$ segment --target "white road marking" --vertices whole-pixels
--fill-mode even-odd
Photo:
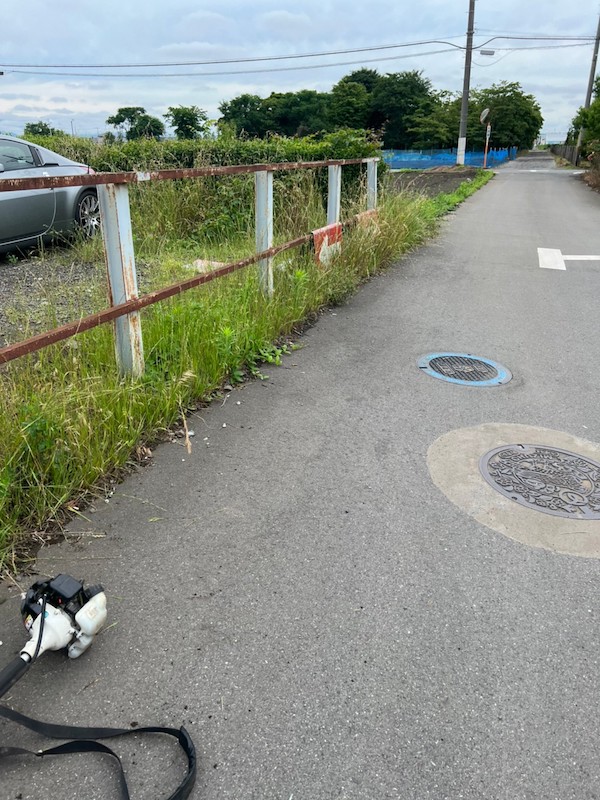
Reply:
[[[544,248],[537,248],[540,268],[560,270],[566,270],[566,261],[600,261],[600,255],[563,255],[560,249]]]
[[[566,270],[566,266],[560,249],[538,248],[537,247],[540,268],[551,269]]]

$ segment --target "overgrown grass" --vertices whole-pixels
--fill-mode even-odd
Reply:
[[[146,367],[144,376],[135,382],[117,377],[111,326],[103,326],[2,367],[0,395],[0,567],[10,565],[29,533],[62,519],[87,491],[98,491],[104,477],[125,468],[138,444],[152,441],[199,401],[208,398],[226,381],[238,382],[249,372],[256,373],[262,361],[280,361],[286,337],[300,329],[304,321],[325,306],[342,302],[359,284],[434,233],[438,218],[490,179],[493,173],[481,173],[473,182],[462,184],[456,193],[431,199],[408,195],[383,195],[376,222],[352,227],[344,238],[343,252],[325,268],[318,266],[309,251],[293,251],[275,259],[273,299],[266,299],[260,291],[257,267],[252,267],[142,311]],[[137,246],[148,259],[147,289],[183,274],[182,260],[202,243],[207,257],[236,257],[252,251],[252,237],[247,218],[227,241],[194,238],[192,210],[183,224],[169,204],[184,205],[189,198],[171,195],[174,186],[164,183],[159,194],[134,206],[136,227],[143,226]],[[287,198],[278,200],[277,237],[283,241],[324,223],[321,189],[304,174],[296,185],[288,186]],[[84,243],[76,253],[92,259],[99,255],[97,243]],[[344,217],[357,209],[357,197],[346,199]],[[184,239],[181,224],[192,226]],[[245,187],[238,187],[241,196],[247,200]]]

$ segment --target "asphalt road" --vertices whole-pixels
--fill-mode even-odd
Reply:
[[[185,724],[197,743],[200,772],[192,797],[205,800],[460,800],[589,800],[600,797],[598,746],[600,521],[556,529],[555,518],[517,505],[485,485],[475,466],[483,447],[521,435],[593,455],[600,441],[598,405],[600,260],[600,199],[570,171],[554,169],[552,158],[541,154],[509,164],[444,222],[440,236],[367,285],[346,305],[324,315],[281,368],[268,368],[269,380],[248,385],[188,422],[195,434],[190,455],[180,442],[158,447],[152,466],[129,478],[106,503],[71,528],[80,537],[40,552],[41,573],[65,571],[107,587],[112,625],[79,661],[68,663],[57,654],[46,655],[10,693],[7,704],[43,719],[72,724]],[[2,767],[1,798],[113,798],[115,783],[97,757],[79,756],[29,765],[17,761]],[[133,741],[121,743],[134,798],[159,798],[175,787],[182,764],[168,742]],[[428,377],[415,366],[420,355],[439,351],[470,352],[502,362],[514,373],[512,382],[491,388],[464,387]],[[0,605],[0,663],[7,662],[23,641],[15,597]],[[563,255],[599,255],[599,260],[566,261],[564,270],[540,268],[537,247],[560,250]],[[41,746],[34,735],[0,723],[0,741]]]

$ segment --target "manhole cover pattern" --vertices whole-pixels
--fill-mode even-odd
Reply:
[[[497,448],[485,454],[480,461],[480,471],[488,483],[503,495],[524,506],[551,515],[575,519],[600,519],[600,464],[573,452],[536,445],[515,444]]]
[[[429,363],[430,368],[444,376],[466,381],[485,381],[498,377],[498,370],[493,365],[476,358],[466,356],[454,355],[440,356],[432,359]]]
[[[495,361],[468,353],[436,352],[420,357],[417,362],[417,366],[424,372],[432,377],[456,384],[482,386],[495,386],[509,382],[513,376],[506,367]]]

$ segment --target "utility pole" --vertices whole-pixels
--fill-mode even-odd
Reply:
[[[469,0],[469,8],[465,62],[463,86],[461,105],[461,111],[456,165],[464,165],[465,161],[466,141],[468,111],[472,50],[474,29],[475,0]]]
[[[584,108],[588,109],[591,103],[592,94],[596,70],[600,39],[600,15],[599,18],[598,25],[594,48],[590,73]],[[576,147],[576,154],[575,163],[578,163],[581,146],[584,132],[584,128],[582,126],[579,131]]]

